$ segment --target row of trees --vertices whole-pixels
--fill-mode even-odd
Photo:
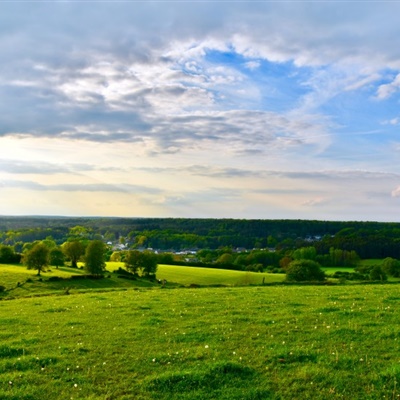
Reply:
[[[43,241],[33,243],[32,246],[23,253],[23,261],[29,270],[30,269],[36,270],[39,275],[47,270],[48,266],[51,265],[58,267],[64,265],[66,257],[70,259],[72,267],[77,267],[77,263],[84,254],[84,269],[90,274],[96,275],[103,274],[106,265],[105,262],[106,245],[100,240],[95,240],[88,243],[86,247],[81,243],[77,241],[73,242],[67,242],[61,247],[50,247]]]
[[[92,275],[100,275],[104,273],[107,248],[103,241],[97,240],[90,241],[85,245],[81,242],[76,240],[74,241],[66,242],[60,247],[50,247],[45,241],[35,242],[23,255],[23,261],[28,269],[33,269],[37,271],[38,275],[46,271],[50,264],[57,267],[65,265],[66,259],[69,259],[72,267],[77,268],[78,261],[84,259],[84,268],[86,272]],[[158,262],[157,255],[148,251],[142,252],[135,250],[126,252],[124,259],[126,269],[133,274],[151,277],[155,276],[157,269]]]

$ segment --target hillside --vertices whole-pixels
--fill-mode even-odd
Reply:
[[[0,302],[1,343],[0,348],[0,398],[6,400],[127,399],[221,399],[232,400],[304,398],[315,399],[347,398],[358,399],[397,398],[400,394],[397,384],[400,377],[396,342],[399,329],[398,306],[400,286],[372,286],[219,288],[155,290],[131,290],[19,299]]]

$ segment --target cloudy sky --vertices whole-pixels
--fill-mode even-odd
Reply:
[[[400,5],[393,1],[1,1],[0,11],[0,215],[68,215],[164,217],[299,218],[303,219],[400,221]]]

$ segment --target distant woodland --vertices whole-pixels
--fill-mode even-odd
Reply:
[[[400,223],[327,221],[305,220],[257,220],[211,219],[161,218],[87,218],[53,217],[8,217],[0,217],[0,243],[14,247],[16,251],[21,251],[25,243],[43,240],[50,238],[59,245],[76,237],[84,236],[88,240],[102,240],[109,244],[123,244],[126,248],[141,249],[150,248],[165,251],[235,249],[268,249],[281,252],[313,246],[320,255],[327,254],[334,249],[356,252],[360,258],[383,258],[387,257],[400,258]]]

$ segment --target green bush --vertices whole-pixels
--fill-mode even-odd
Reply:
[[[389,257],[388,257],[383,260],[382,267],[383,271],[388,275],[395,277],[400,277],[400,261],[396,259]]]
[[[287,266],[286,273],[286,277],[287,281],[295,281],[299,282],[304,281],[321,281],[325,280],[325,273],[321,269],[320,264],[312,260],[301,259],[293,261]]]
[[[381,267],[382,266],[377,265],[373,267],[370,272],[370,279],[374,281],[385,281],[387,280],[387,276],[386,274]]]

